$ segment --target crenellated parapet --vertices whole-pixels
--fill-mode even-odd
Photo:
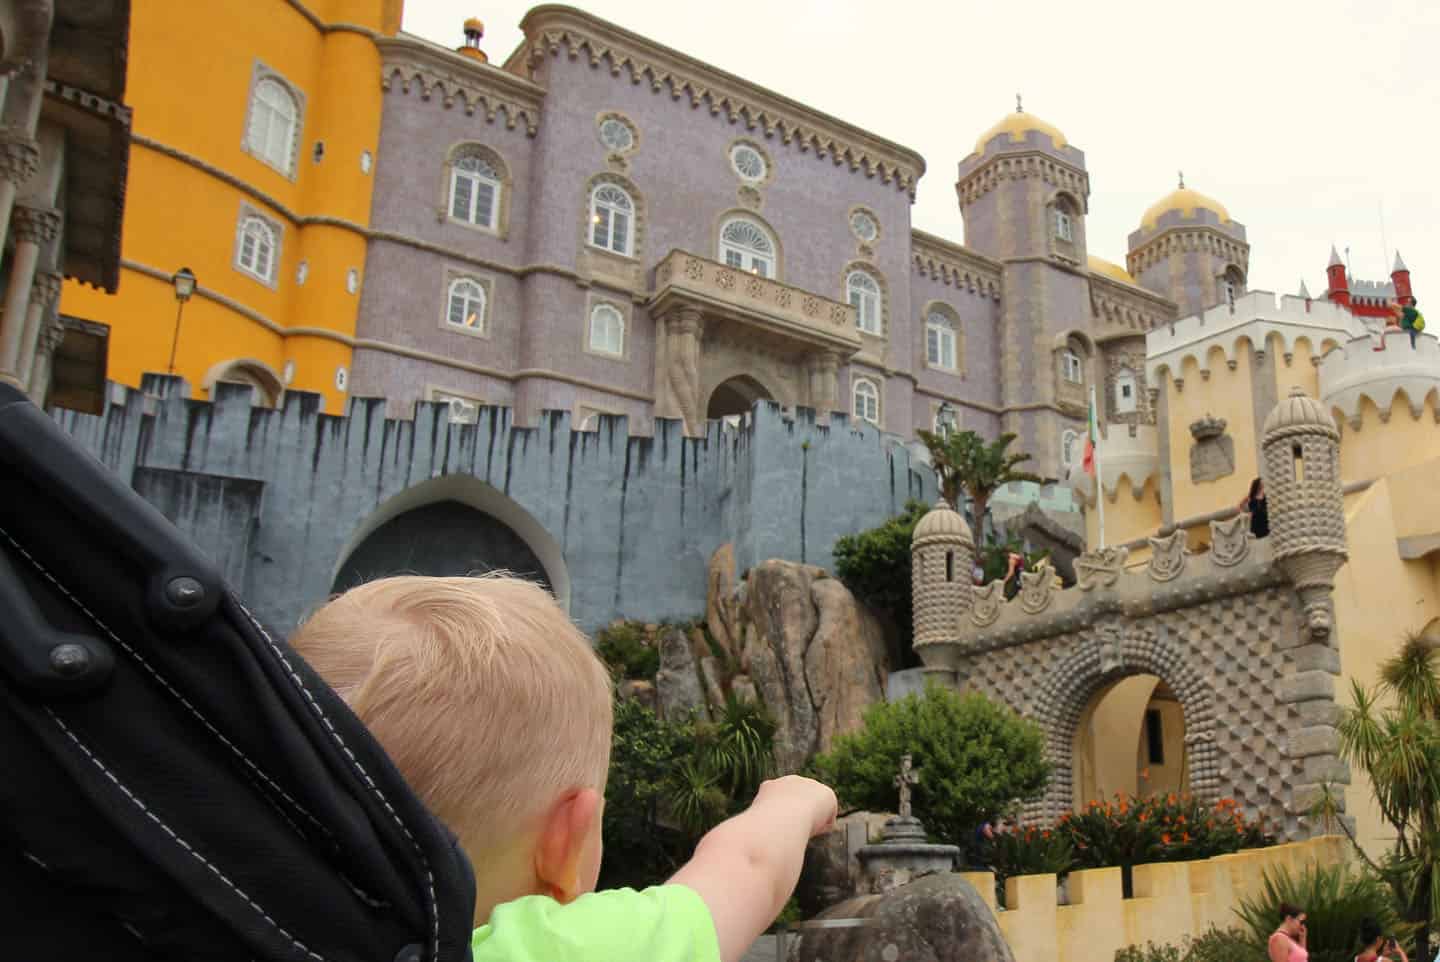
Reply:
[[[1378,411],[1382,424],[1389,421],[1395,405],[1403,399],[1413,417],[1420,418],[1429,402],[1435,420],[1440,424],[1440,340],[1426,332],[1418,338],[1414,350],[1409,346],[1407,335],[1397,332],[1387,337],[1388,350],[1374,351],[1374,337],[1355,338],[1326,353],[1318,364],[1320,400],[1327,410],[1338,414],[1351,429],[1360,430],[1363,402],[1368,400]]]
[[[1238,362],[1240,343],[1248,342],[1253,353],[1265,352],[1274,339],[1287,357],[1292,356],[1299,341],[1305,340],[1316,355],[1365,335],[1363,323],[1340,305],[1291,296],[1276,297],[1272,292],[1254,291],[1236,299],[1233,305],[1221,305],[1156,328],[1146,335],[1147,358],[1146,373],[1150,384],[1159,384],[1166,373],[1181,388],[1185,361],[1194,361],[1203,379],[1209,379],[1211,354],[1218,348],[1232,371]]]

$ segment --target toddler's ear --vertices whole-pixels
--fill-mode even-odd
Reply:
[[[588,840],[600,813],[601,796],[592,788],[575,788],[561,795],[544,816],[535,852],[535,871],[544,893],[565,904],[584,894],[585,887],[581,878],[581,867]]]

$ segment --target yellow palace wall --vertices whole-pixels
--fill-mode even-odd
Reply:
[[[178,311],[169,276],[185,265],[197,275],[199,290],[185,307],[174,369],[203,397],[207,374],[223,363],[243,360],[262,365],[278,377],[293,362],[292,388],[321,393],[328,412],[342,411],[346,393],[337,387],[336,371],[349,365],[360,294],[347,291],[348,271],[363,272],[373,176],[361,166],[362,152],[376,153],[381,112],[380,61],[373,35],[398,29],[401,0],[331,0],[304,5],[284,0],[223,0],[205,5],[203,17],[182,0],[148,0],[131,11],[129,99],[135,110],[122,245],[123,269],[119,291],[113,299],[68,281],[62,295],[62,312],[110,325],[109,378],[136,386],[145,372],[166,371]],[[242,148],[256,64],[276,72],[304,97],[293,178]],[[280,224],[280,252],[273,287],[233,267],[242,203]],[[309,263],[306,283],[296,283],[300,261]],[[326,146],[322,161],[313,160],[317,140]]]

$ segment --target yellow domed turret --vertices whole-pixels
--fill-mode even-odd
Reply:
[[[1142,216],[1141,229],[1150,229],[1156,227],[1160,217],[1167,213],[1174,211],[1180,212],[1182,217],[1193,218],[1198,210],[1207,210],[1215,214],[1222,223],[1228,223],[1232,220],[1226,208],[1219,202],[1195,190],[1185,187],[1182,177],[1178,188],[1156,202]]]
[[[1090,254],[1087,259],[1089,270],[1093,273],[1099,274],[1127,284],[1136,285],[1137,281],[1124,267],[1118,264]]]
[[[1027,133],[1033,131],[1048,135],[1057,149],[1069,145],[1065,136],[1059,129],[1031,114],[1026,113],[1017,105],[1017,110],[1004,118],[980,136],[975,145],[974,152],[981,153],[986,145],[993,138],[1003,133],[1009,135],[1011,142],[1023,142]]]

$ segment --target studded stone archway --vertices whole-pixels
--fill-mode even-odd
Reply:
[[[1185,720],[1185,743],[1190,762],[1192,794],[1205,803],[1217,800],[1219,788],[1219,760],[1215,742],[1216,702],[1214,690],[1193,661],[1171,643],[1161,641],[1154,626],[1112,618],[1097,622],[1078,646],[1049,674],[1034,698],[1030,714],[1044,729],[1048,756],[1055,769],[1043,795],[1026,806],[1025,815],[1027,822],[1051,823],[1074,809],[1074,740],[1084,713],[1093,698],[1110,684],[1130,676],[1145,674],[1159,677],[1179,698]]]

